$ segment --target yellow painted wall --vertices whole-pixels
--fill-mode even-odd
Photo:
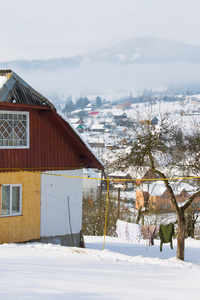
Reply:
[[[22,242],[40,238],[40,206],[41,184],[41,176],[39,173],[29,172],[10,172],[6,173],[0,173],[0,202],[1,200],[1,184],[22,184],[22,215],[18,216],[1,217],[1,210],[0,213],[0,244],[4,243],[17,242]]]
[[[141,206],[143,209],[144,205],[144,197],[142,191],[136,190],[136,198],[135,205],[136,209],[138,209],[139,210]]]

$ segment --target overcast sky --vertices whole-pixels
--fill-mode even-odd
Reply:
[[[43,59],[72,56],[86,53],[101,49],[132,38],[142,36],[150,36],[184,42],[196,45],[200,45],[200,0],[16,0],[0,0],[1,21],[0,32],[1,37],[0,50],[0,61],[19,59]]]

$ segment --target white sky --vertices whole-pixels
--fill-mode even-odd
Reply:
[[[150,36],[184,42],[192,44],[200,45],[200,20],[199,16],[200,6],[200,0],[88,0],[12,0],[0,0],[1,14],[1,25],[0,34],[1,38],[0,57],[0,61],[19,59],[40,59],[59,57],[64,57],[87,53],[92,51],[101,49],[132,38],[142,36]]]

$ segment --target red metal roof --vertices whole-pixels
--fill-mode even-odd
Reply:
[[[21,79],[17,81],[18,77],[14,72],[13,76],[10,69],[8,79],[0,91],[0,110],[21,111],[29,112],[30,132],[30,147],[27,149],[4,149],[0,148],[0,169],[3,170],[26,169],[37,170],[56,170],[85,167],[103,169],[103,164],[97,156],[93,152],[89,145],[83,141],[79,134],[73,129],[71,125],[58,114],[52,103],[38,93],[30,87]],[[0,77],[3,73],[5,77],[6,72],[0,71]],[[18,101],[13,102],[13,98]]]
[[[88,114],[90,115],[95,115],[99,114],[99,111],[93,111]]]

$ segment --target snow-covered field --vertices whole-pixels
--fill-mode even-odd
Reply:
[[[115,299],[188,299],[199,299],[200,295],[200,241],[194,240],[189,237],[186,241],[186,258],[185,263],[176,259],[176,240],[173,241],[174,247],[172,251],[168,243],[163,245],[163,253],[159,249],[159,240],[155,240],[155,245],[147,248],[146,241],[142,240],[138,243],[127,242],[116,238],[106,237],[104,251],[103,248],[103,237],[95,237],[85,236],[86,248],[74,248],[57,245],[36,243],[18,244],[8,244],[0,245],[0,299],[43,299],[74,299],[78,300]]]

